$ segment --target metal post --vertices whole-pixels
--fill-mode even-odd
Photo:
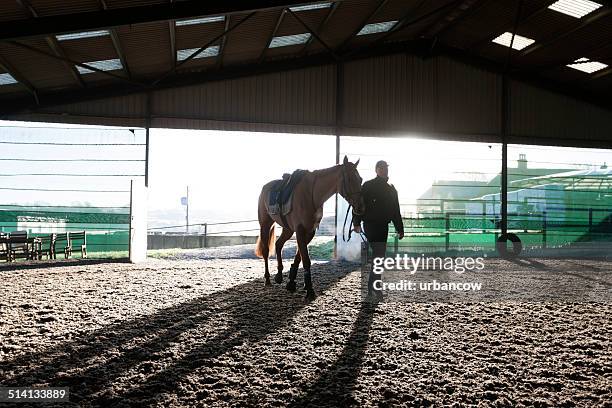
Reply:
[[[487,224],[486,223],[486,216],[487,216],[486,212],[487,210],[485,201],[484,200],[481,204],[481,221],[482,233],[486,233]]]
[[[445,237],[445,251],[447,252],[449,251],[450,243],[450,213],[446,213],[445,216],[445,232],[446,230]]]
[[[189,188],[187,185],[186,196],[186,232],[188,235],[189,231]]]
[[[131,261],[131,252],[132,230],[133,208],[133,180],[130,180],[130,209],[129,224],[128,245],[128,256]]]
[[[397,234],[396,234],[394,238],[394,257],[398,254],[399,240]]]
[[[336,112],[335,110],[336,122],[335,134],[336,140],[336,164],[340,164],[340,135],[342,131],[342,127],[343,123],[342,119],[343,99],[344,65],[340,62],[336,64]],[[336,192],[335,197],[335,225],[334,252],[337,259],[337,243],[338,233],[337,229],[338,223],[338,195]],[[349,226],[350,229],[353,226]]]
[[[508,111],[509,107],[508,100],[508,80],[506,75],[504,73],[502,80],[501,129],[502,150],[501,187],[501,234],[507,234],[507,218],[508,214],[507,203],[508,196],[507,195],[507,163],[508,157],[507,144],[508,122]]]
[[[547,212],[545,211],[543,211],[542,222],[542,231],[543,235],[542,240],[542,245],[543,249],[546,249],[547,247]]]
[[[588,215],[589,213],[589,221],[588,230],[590,234],[593,230],[593,208],[589,208]]]
[[[205,223],[204,226],[204,248],[207,248],[208,244],[207,243],[207,223]]]
[[[145,160],[145,187],[148,187],[149,183],[148,184],[149,178],[149,158],[150,138],[151,116],[151,94],[147,93],[147,100],[146,123],[146,137]]]

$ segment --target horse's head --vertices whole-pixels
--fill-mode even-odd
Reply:
[[[357,167],[359,160],[354,163],[349,162],[347,157],[345,155],[342,166],[342,174],[340,182],[341,183],[338,190],[341,196],[346,199],[353,208],[355,214],[361,214],[364,212],[365,208],[364,202],[361,195],[361,187],[362,179],[359,174]]]

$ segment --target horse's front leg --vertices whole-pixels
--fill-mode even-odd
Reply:
[[[299,248],[297,248],[293,263],[292,264],[289,271],[289,281],[287,284],[286,288],[289,292],[293,292],[292,293],[296,291],[296,282],[295,282],[297,275],[298,270],[301,259]]]
[[[277,261],[277,273],[274,279],[277,284],[282,283],[283,279],[282,273],[283,269],[282,258],[282,250],[284,245],[289,238],[293,235],[293,231],[287,228],[283,228],[282,233],[276,241],[275,245],[275,249]]]
[[[306,291],[305,301],[313,301],[316,297],[312,284],[311,273],[311,263],[309,255],[307,246],[310,241],[314,235],[314,231],[307,231],[303,226],[299,226],[297,233],[298,246],[302,260],[302,263],[304,267],[304,284]]]

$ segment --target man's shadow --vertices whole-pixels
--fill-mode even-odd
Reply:
[[[316,382],[309,386],[308,390],[291,403],[289,407],[303,407],[307,406],[320,407],[324,406],[339,407],[349,406],[358,404],[352,395],[356,385],[364,358],[375,313],[378,304],[363,301],[346,344],[341,354],[333,364],[320,376]]]
[[[255,342],[285,326],[305,305],[303,296],[288,294],[283,287],[264,288],[260,278],[219,292],[197,298],[137,319],[107,326],[70,342],[38,352],[32,352],[2,363],[3,376],[0,385],[45,384],[58,387],[71,387],[71,401],[89,403],[93,405],[112,406],[126,400],[133,402],[146,403],[157,394],[176,392],[179,383],[198,368],[205,366],[213,359],[246,342]],[[218,322],[226,324],[226,328],[219,330],[212,336],[206,336],[203,342],[193,342],[194,346],[184,354],[174,358],[158,372],[152,372],[144,381],[125,391],[113,394],[108,392],[118,380],[130,370],[153,370],[150,361],[161,360],[170,348],[185,341],[182,336],[188,331],[204,327],[219,327]],[[338,263],[316,276],[320,296],[355,268]]]

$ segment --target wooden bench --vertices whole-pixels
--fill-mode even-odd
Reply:
[[[87,258],[86,232],[87,231],[80,231],[78,232],[72,232],[68,233],[68,240],[67,238],[68,243],[65,250],[66,256],[67,258],[72,256],[73,250],[73,241],[82,241],[82,244],[80,246],[81,254],[82,258]]]
[[[0,232],[0,259],[4,260],[8,262],[8,234],[6,234],[2,232]]]
[[[57,238],[57,234],[53,233],[51,234],[38,237],[39,238],[39,242],[37,250],[37,256],[38,260],[42,260],[43,256],[45,256],[49,259],[56,259],[55,252],[55,247]]]
[[[56,251],[56,246],[60,245],[60,249],[63,245],[62,253],[63,252],[66,259],[68,258],[69,233],[67,232],[63,232],[65,233],[59,233],[55,234],[56,236],[55,244],[53,248],[53,259],[56,259],[57,249]]]
[[[37,253],[36,248],[39,241],[37,237],[28,237],[28,231],[14,231],[9,234],[8,241],[8,261],[10,262],[15,261],[18,257],[28,259],[35,259]]]

